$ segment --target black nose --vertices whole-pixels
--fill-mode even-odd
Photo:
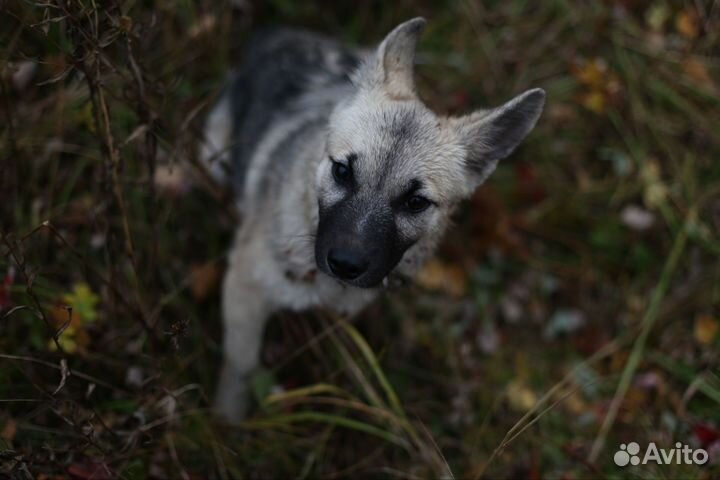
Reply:
[[[350,280],[358,277],[368,269],[369,261],[362,256],[354,252],[345,250],[332,249],[328,252],[327,261],[331,271],[339,278],[345,280]]]

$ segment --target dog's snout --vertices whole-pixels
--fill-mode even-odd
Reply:
[[[343,280],[351,280],[356,278],[367,271],[369,264],[369,260],[359,253],[348,250],[338,249],[332,249],[328,252],[327,261],[328,265],[333,274]]]

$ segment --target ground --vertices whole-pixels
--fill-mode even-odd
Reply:
[[[0,466],[0,474],[16,478],[337,478],[358,476],[412,478],[718,478],[720,471],[720,6],[716,1],[681,2],[618,0],[598,2],[456,1],[342,2],[238,1],[10,1],[0,2]],[[235,428],[216,422],[208,412],[220,359],[219,282],[236,218],[228,192],[214,184],[195,162],[202,120],[250,31],[273,23],[311,28],[354,43],[377,43],[394,25],[420,14],[430,21],[419,47],[418,77],[422,97],[437,111],[453,114],[500,103],[527,88],[542,87],[548,92],[547,107],[534,132],[459,213],[437,256],[412,287],[385,295],[351,324],[325,312],[279,315],[268,329],[262,371],[252,378],[256,405],[247,421]],[[634,443],[670,450],[678,443],[709,452],[705,465],[619,465]]]

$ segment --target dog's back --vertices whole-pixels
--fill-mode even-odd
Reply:
[[[224,91],[209,116],[205,134],[205,145],[201,155],[218,181],[230,180],[236,195],[240,201],[243,194],[250,162],[259,144],[272,130],[273,123],[278,119],[289,118],[307,108],[308,104],[301,100],[314,92],[326,92],[350,84],[349,75],[360,63],[362,54],[358,50],[347,48],[335,40],[305,31],[283,28],[275,28],[261,31],[253,35],[246,45],[241,65],[231,74]],[[332,97],[328,103],[335,103]]]

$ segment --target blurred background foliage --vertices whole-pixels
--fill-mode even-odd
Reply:
[[[720,41],[720,1],[500,1],[182,1],[0,0],[0,474],[18,478],[339,478],[359,475],[406,478],[716,478],[720,473]],[[195,161],[202,119],[252,29],[279,24],[310,28],[356,44],[374,44],[399,22],[419,14],[430,20],[419,48],[417,73],[422,97],[437,111],[453,114],[499,103],[527,88],[541,86],[549,92],[546,110],[534,132],[478,193],[463,206],[437,257],[410,288],[385,296],[351,325],[324,312],[280,315],[268,328],[263,370],[252,378],[257,407],[243,426],[231,427],[214,423],[208,409],[219,361],[218,283],[236,220],[229,194],[213,184]],[[676,441],[709,451],[707,465],[645,465],[617,468],[612,459],[621,442],[672,448]]]

